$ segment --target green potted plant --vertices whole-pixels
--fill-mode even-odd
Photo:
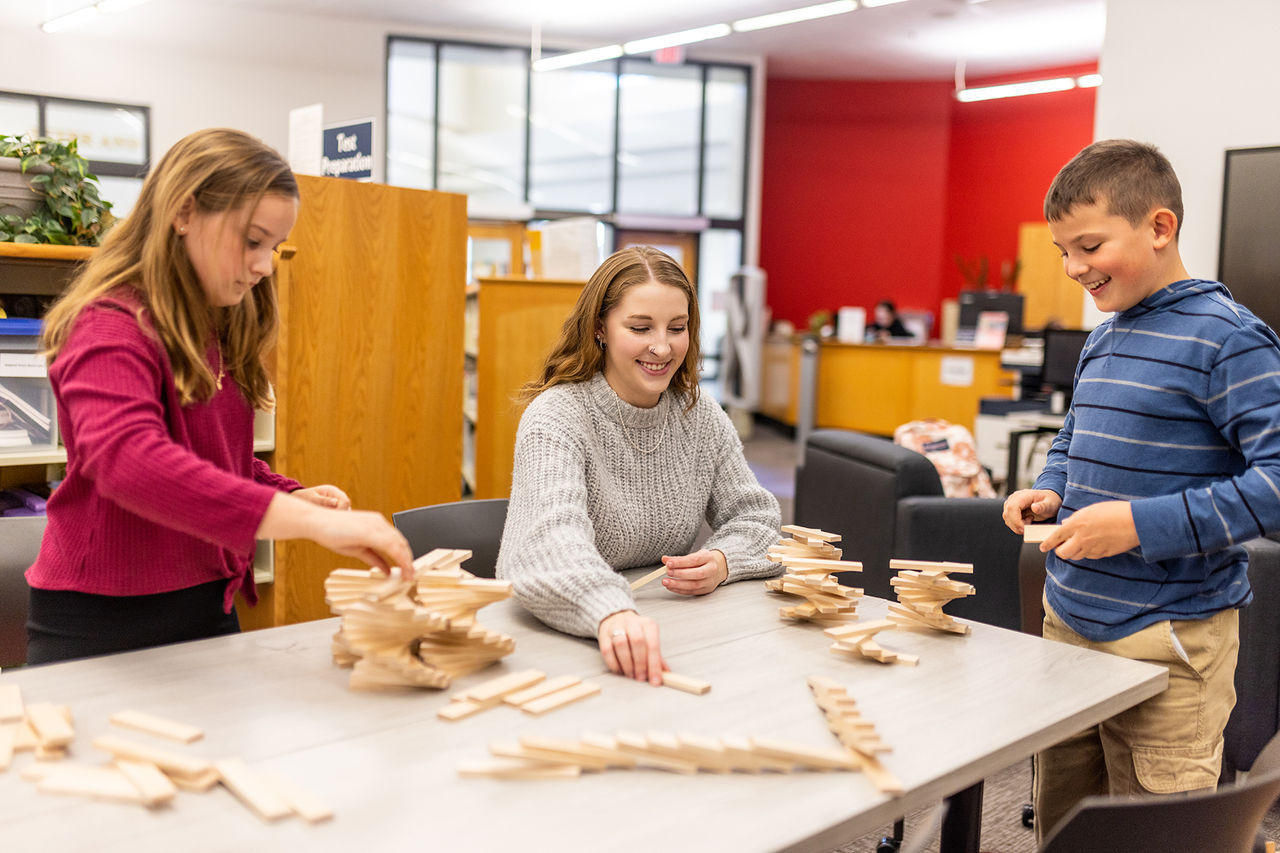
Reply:
[[[33,138],[0,134],[0,158],[18,159],[18,166],[36,199],[34,208],[16,209],[12,206],[0,207],[0,242],[96,246],[115,218],[110,211],[112,203],[102,200],[97,177],[90,172],[88,161],[78,153],[76,140],[65,142],[43,137]]]

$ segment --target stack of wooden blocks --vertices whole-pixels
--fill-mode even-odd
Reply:
[[[857,620],[856,608],[864,590],[840,584],[832,575],[837,572],[862,571],[862,563],[839,560],[843,552],[832,543],[840,541],[840,535],[795,525],[786,525],[780,529],[787,535],[768,550],[767,559],[781,564],[788,570],[782,577],[766,580],[765,585],[767,589],[805,598],[804,603],[780,608],[779,613],[784,618],[827,624],[842,624]]]
[[[826,629],[823,633],[834,640],[830,648],[833,653],[864,657],[884,663],[915,665],[920,661],[918,656],[883,648],[875,640],[875,635],[879,632],[897,627],[894,622],[885,619],[831,627]]]
[[[830,729],[858,762],[878,789],[885,793],[901,793],[903,789],[901,782],[885,769],[877,755],[892,751],[875,731],[873,724],[863,719],[854,699],[848,695],[846,689],[831,679],[819,676],[810,676],[808,684],[819,707],[827,718]]]
[[[861,768],[861,762],[844,749],[815,748],[768,738],[729,737],[715,738],[697,735],[651,732],[643,734],[623,731],[611,736],[589,733],[576,740],[527,735],[514,742],[494,742],[489,745],[495,759],[461,763],[458,768],[461,775],[497,778],[574,778],[585,772],[613,769],[656,769],[686,774],[772,771],[785,773],[797,770],[824,771],[853,771]]]
[[[475,615],[479,608],[510,596],[512,587],[508,581],[480,579],[461,568],[461,563],[472,555],[466,550],[436,549],[415,561],[415,580],[403,580],[396,572],[389,577],[377,570],[336,569],[325,581],[326,601],[342,621],[332,645],[335,663],[353,668],[349,686],[353,689],[374,689],[409,686],[447,688],[454,678],[481,669],[514,650],[514,639],[478,625]]]
[[[941,609],[947,602],[975,594],[975,588],[970,584],[948,578],[949,573],[973,573],[973,564],[903,560],[890,560],[890,568],[899,571],[898,576],[890,580],[899,600],[889,605],[889,619],[895,626],[905,628],[924,628],[967,635],[970,631],[969,626],[958,622]]]
[[[329,819],[333,812],[311,794],[278,773],[250,768],[241,758],[211,760],[179,750],[136,741],[114,735],[103,735],[93,739],[93,747],[111,755],[111,763],[92,764],[65,760],[75,736],[69,707],[38,702],[24,707],[18,686],[0,686],[0,772],[8,769],[15,752],[31,749],[39,760],[25,769],[22,775],[44,793],[79,796],[152,808],[172,803],[179,790],[206,792],[221,783],[263,819],[274,820],[296,814],[311,822]],[[137,711],[127,710],[111,715],[110,724],[183,744],[191,744],[204,736],[199,728]]]

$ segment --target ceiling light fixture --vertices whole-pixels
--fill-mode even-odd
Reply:
[[[630,55],[653,52],[664,48],[678,46],[723,37],[731,34],[732,30],[729,24],[722,23],[626,42],[622,46],[623,52]]]
[[[907,0],[861,0],[862,6],[866,8],[871,8],[885,6],[905,2]]]
[[[1101,85],[1102,79],[1100,74],[1087,74],[1076,78],[1064,77],[972,88],[958,88],[955,94],[956,100],[967,103],[1019,96],[1067,91],[1077,88],[1091,88]]]
[[[97,20],[100,15],[114,13],[149,1],[147,0],[101,0],[99,2],[47,20],[40,25],[40,29],[47,33],[55,33]]]
[[[539,72],[556,70],[616,58],[623,54],[623,49],[621,45],[616,44],[569,53],[560,54],[535,60],[531,65],[532,69]]]
[[[732,29],[736,32],[746,32],[758,30],[850,12],[858,8],[857,0],[835,0],[833,1],[739,20],[732,23]]]

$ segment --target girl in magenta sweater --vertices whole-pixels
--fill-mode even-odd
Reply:
[[[288,165],[273,149],[239,131],[216,129],[194,133],[174,145],[147,178],[133,213],[118,224],[44,320],[43,341],[67,455],[67,476],[47,502],[48,523],[38,558],[26,575],[31,588],[28,661],[42,663],[237,632],[234,593],[256,602],[251,560],[256,539],[307,539],[382,568],[412,572],[410,550],[404,538],[377,512],[351,512],[349,498],[335,485],[308,487],[274,473],[252,454],[254,410],[274,403],[263,357],[275,330],[277,310],[273,271],[274,253],[297,219],[298,189]]]

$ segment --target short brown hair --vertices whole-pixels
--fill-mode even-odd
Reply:
[[[1183,223],[1183,206],[1180,182],[1170,162],[1154,145],[1126,139],[1111,139],[1093,143],[1082,150],[1062,168],[1052,182],[1045,199],[1044,214],[1047,221],[1056,222],[1066,217],[1076,205],[1105,203],[1108,214],[1120,216],[1136,227],[1154,208],[1167,208],[1175,214],[1179,233]]]
[[[694,287],[679,264],[668,255],[650,246],[633,246],[616,251],[600,265],[585,285],[573,309],[564,322],[560,337],[545,362],[539,376],[520,389],[519,399],[526,402],[545,390],[563,383],[587,381],[604,367],[604,353],[594,337],[599,325],[629,288],[652,281],[677,288],[685,294],[689,308],[687,328],[689,345],[685,358],[674,374],[669,387],[686,401],[686,408],[691,409],[697,400],[700,356],[698,299]]]

